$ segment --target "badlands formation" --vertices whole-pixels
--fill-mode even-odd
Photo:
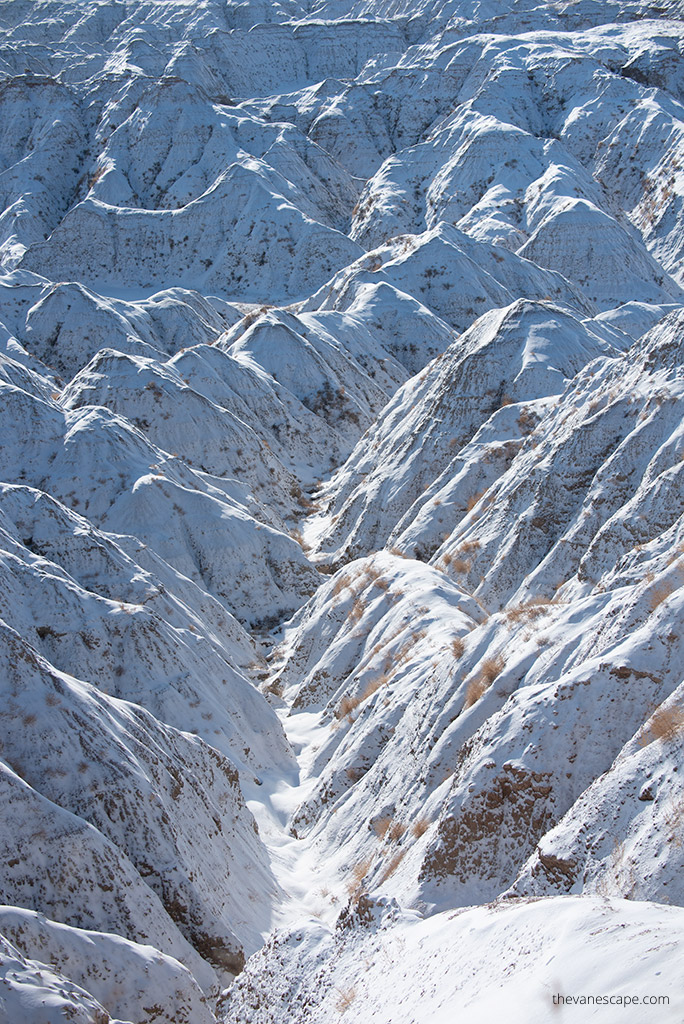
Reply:
[[[37,0],[0,1],[0,687],[0,1020],[5,1024],[280,1024],[600,1021],[680,1023],[684,1015],[684,7],[673,0]]]

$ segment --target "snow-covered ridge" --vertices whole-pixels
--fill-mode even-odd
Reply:
[[[229,1024],[437,1018],[550,1020],[553,993],[579,993],[600,960],[595,992],[665,996],[658,1020],[682,1018],[672,981],[683,932],[681,753],[684,740],[684,10],[678,0],[556,0],[311,0],[204,0],[0,0],[0,966],[5,986],[0,1021]],[[585,1021],[573,1004],[563,1019]]]

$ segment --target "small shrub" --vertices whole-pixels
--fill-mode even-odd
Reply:
[[[340,720],[347,717],[351,722],[351,716],[358,706],[360,702],[360,698],[345,696],[342,699],[335,713],[337,719]]]
[[[416,838],[420,838],[425,833],[429,827],[430,823],[429,819],[425,817],[421,817],[414,822],[411,828],[412,835]]]
[[[479,540],[475,539],[473,540],[464,542],[458,549],[457,554],[462,555],[467,555],[479,549],[481,545]]]
[[[397,654],[396,658],[396,662],[399,666],[409,660],[412,649],[417,642],[424,638],[426,634],[425,631],[419,631],[407,639]]]
[[[488,658],[482,664],[478,676],[470,682],[467,688],[464,704],[464,711],[477,702],[490,687],[503,669],[505,664],[503,657],[500,655],[495,658]]]
[[[481,677],[478,677],[470,682],[467,688],[464,702],[463,709],[466,710],[475,704],[482,696],[488,687],[486,683]]]
[[[527,408],[523,408],[518,418],[518,426],[522,432],[526,432],[532,429],[534,425],[534,417],[532,416]]]
[[[528,621],[545,613],[551,604],[548,600],[535,599],[510,608],[505,611],[506,620],[510,622]]]
[[[297,542],[305,553],[310,549],[305,541],[302,533],[299,528],[293,528],[290,532],[290,537]]]
[[[402,822],[396,821],[390,825],[387,834],[389,840],[393,842],[398,841],[401,839],[406,831],[406,827]]]
[[[248,327],[253,323],[273,307],[268,305],[263,305],[249,311],[243,318],[241,326],[246,329]]]
[[[106,165],[101,164],[89,178],[88,181],[88,189],[90,189],[101,180],[107,169]]]
[[[641,745],[646,746],[658,739],[664,743],[671,742],[684,734],[684,710],[675,706],[670,706],[666,708],[662,707],[657,709],[646,724],[644,733],[641,738]]]
[[[351,872],[350,879],[347,885],[347,891],[352,899],[357,899],[361,892],[363,883],[372,865],[373,861],[373,857],[368,857],[354,866]]]
[[[668,581],[665,581],[653,588],[649,597],[649,607],[651,614],[677,589],[674,584]]]
[[[401,850],[393,855],[386,868],[382,872],[378,880],[378,885],[380,886],[394,873],[404,857],[406,852],[405,850]]]
[[[336,1004],[336,1008],[340,1014],[344,1014],[354,1001],[356,997],[356,989],[353,985],[344,989],[338,988],[337,990],[339,994]]]
[[[467,501],[466,505],[466,509],[469,513],[474,508],[483,496],[486,491],[483,490],[471,496]]]
[[[392,818],[386,815],[374,822],[373,829],[379,839],[384,839],[392,823]]]
[[[465,644],[462,638],[457,637],[452,640],[451,645],[451,650],[454,658],[459,659],[461,658],[464,652],[465,648]]]
[[[332,596],[338,596],[344,588],[345,589],[349,584],[349,580],[347,576],[342,576],[337,579],[333,585],[332,590]]]
[[[284,691],[282,682],[279,680],[271,680],[265,687],[263,692],[274,696],[282,699]]]
[[[390,678],[388,672],[385,671],[375,678],[369,681],[363,692],[360,703],[371,697],[380,688],[388,683]]]
[[[495,658],[489,658],[484,661],[481,668],[481,674],[489,687],[502,671],[505,665],[504,657],[499,655]]]
[[[354,601],[348,617],[351,624],[358,622],[362,616],[365,609],[365,601],[359,596],[357,596]]]

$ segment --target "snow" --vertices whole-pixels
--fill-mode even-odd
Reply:
[[[128,941],[116,935],[73,928],[51,921],[36,913],[11,907],[0,907],[0,918],[3,934],[29,953],[31,960],[52,963],[57,961],[70,978],[93,995],[123,1021],[144,1019],[161,1024],[171,1014],[182,1024],[211,1024],[212,1015],[197,984],[188,971],[176,960],[162,954],[151,946],[142,946]],[[41,976],[36,965],[36,977]]]
[[[391,905],[359,903],[358,920],[344,921],[342,914],[333,930],[310,924],[277,936],[269,950],[254,959],[229,996],[227,1020],[248,1018],[256,1024],[267,1021],[323,1021],[344,1015],[379,1024],[407,1024],[428,1018],[444,1024],[460,1014],[477,1023],[499,1017],[516,1022],[545,1022],[554,1017],[573,1022],[592,1020],[626,1021],[655,1020],[673,1022],[681,1018],[682,998],[678,978],[678,955],[681,949],[682,914],[681,909],[598,898],[560,897],[548,902],[523,900],[416,920],[405,914],[394,920]],[[640,1006],[641,999],[664,997],[668,1004]],[[560,1004],[557,997],[587,999],[584,1004]],[[296,988],[292,978],[307,977],[306,988]],[[587,1002],[592,997],[606,999],[604,1005]]]
[[[684,592],[683,361],[684,34],[679,3],[638,0],[312,0],[189,3],[185,0],[0,0],[0,888],[0,1022],[42,1024],[67,1018],[92,1024],[310,1024],[342,1020],[413,1021],[681,1020]],[[609,1005],[553,1002],[553,995],[613,997]],[[667,995],[668,1005],[622,1004],[617,999]]]

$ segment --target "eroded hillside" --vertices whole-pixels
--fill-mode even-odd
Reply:
[[[547,1024],[558,993],[669,998],[669,1004],[620,1006],[602,1020],[679,1021],[684,1010],[678,968],[684,936],[684,415],[684,10],[679,2],[487,0],[285,0],[281,3],[165,0],[1,0],[0,5],[0,674],[0,912],[1,1020],[45,1024],[69,1019],[88,1024],[315,1024],[347,1018],[390,1024],[504,1019]],[[586,1008],[570,1005],[563,1019],[585,1022]]]

